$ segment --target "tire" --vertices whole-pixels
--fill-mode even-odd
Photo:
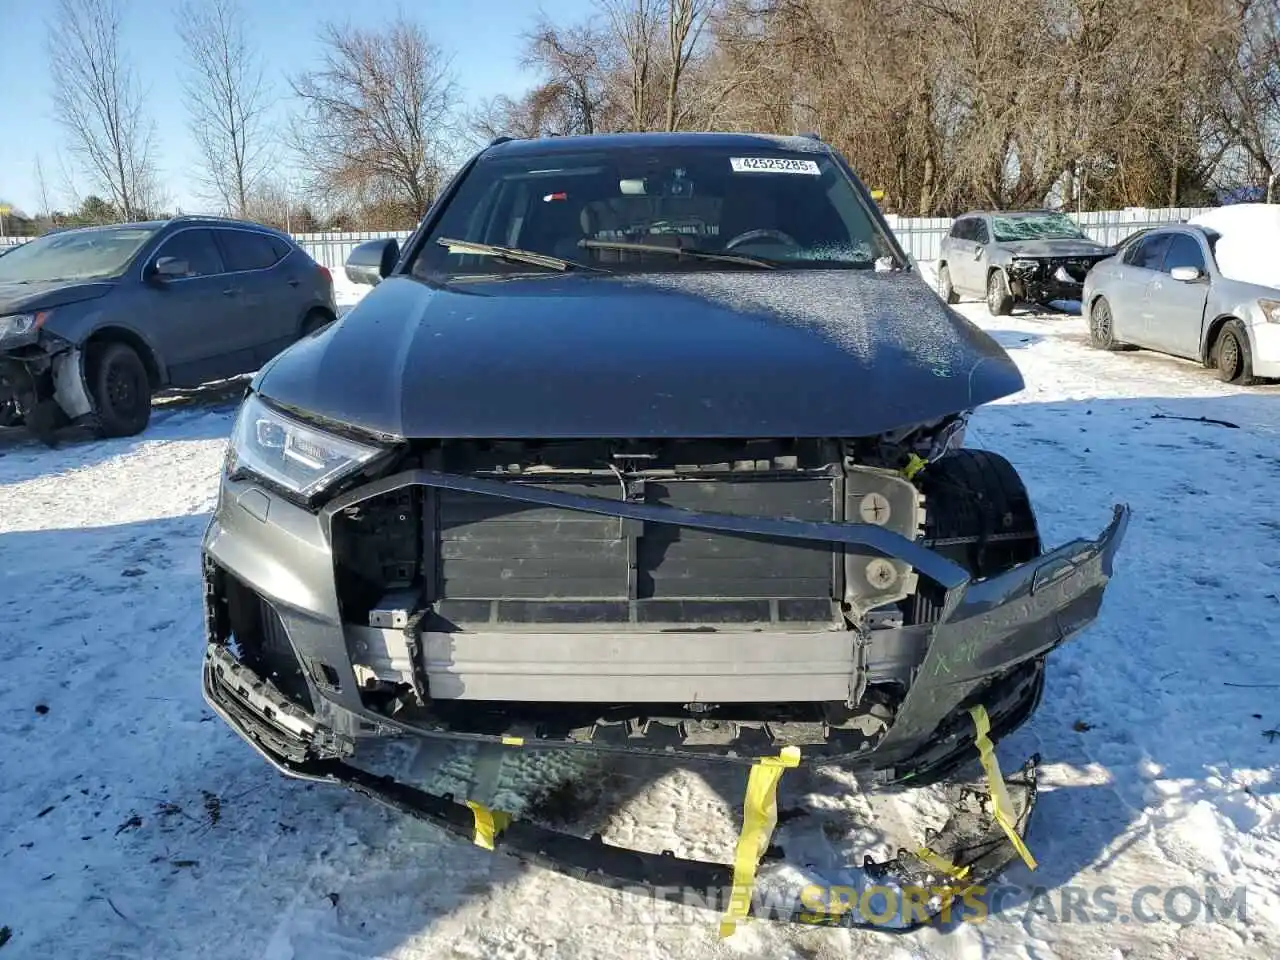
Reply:
[[[940,295],[947,304],[952,305],[958,303],[960,299],[955,290],[949,274],[949,269],[946,264],[939,266],[938,275],[938,291]]]
[[[105,437],[121,437],[137,435],[145,430],[151,418],[151,387],[146,368],[138,354],[127,344],[115,342],[102,345],[92,356],[89,381],[90,392],[94,401],[100,434]]]
[[[1245,386],[1254,384],[1257,379],[1253,376],[1251,352],[1247,334],[1239,320],[1232,319],[1225,324],[1219,332],[1213,348],[1213,359],[1218,379],[1224,382]]]
[[[1108,301],[1103,297],[1098,297],[1089,309],[1089,331],[1090,345],[1097,349],[1109,351],[1117,351],[1123,349],[1124,345],[1115,339],[1113,315]]]
[[[303,322],[299,339],[304,339],[311,336],[336,319],[324,311],[316,309],[308,313]]]
[[[1042,546],[1035,513],[1023,481],[1008,460],[992,451],[962,448],[946,455],[921,470],[916,481],[926,500],[925,540],[929,542],[945,541],[932,549],[963,567],[975,578],[993,576],[1042,555]],[[941,617],[943,590],[922,577],[916,594],[902,602],[905,624],[933,624]]]
[[[1009,289],[1007,280],[1003,271],[996,268],[989,275],[987,285],[987,306],[991,316],[1007,316],[1012,313],[1014,299]]]

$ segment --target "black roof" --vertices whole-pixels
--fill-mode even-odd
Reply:
[[[544,137],[533,139],[513,139],[495,143],[483,152],[488,156],[540,155],[592,150],[694,147],[785,150],[800,153],[831,154],[831,148],[815,137],[802,135],[790,136],[770,134],[678,131],[674,132],[636,132]]]

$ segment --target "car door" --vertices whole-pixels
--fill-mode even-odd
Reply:
[[[985,291],[985,283],[978,280],[974,265],[975,253],[978,249],[977,238],[981,221],[974,217],[967,217],[959,221],[952,245],[952,258],[949,265],[955,286],[968,292]]]
[[[1138,346],[1150,346],[1148,339],[1150,325],[1149,287],[1162,270],[1164,255],[1173,236],[1168,232],[1155,230],[1140,239],[1125,260],[1117,278],[1106,294],[1111,305],[1115,337]]]
[[[972,251],[969,263],[971,289],[985,295],[987,288],[987,277],[990,265],[992,236],[989,224],[985,218],[974,218]]]
[[[1164,253],[1160,271],[1154,274],[1147,287],[1144,338],[1147,345],[1154,349],[1185,358],[1198,358],[1205,305],[1208,292],[1208,277],[1205,252],[1199,240],[1186,231],[1170,234],[1170,241]],[[1170,274],[1175,267],[1192,267],[1200,271],[1200,278],[1192,281],[1176,281]]]
[[[214,231],[227,266],[233,306],[225,318],[229,336],[236,346],[233,362],[241,374],[257,369],[286,344],[296,339],[301,318],[297,308],[301,278],[288,276],[287,271],[275,269],[288,252],[277,239],[262,231],[225,227]]]
[[[953,289],[960,290],[964,289],[964,283],[953,261],[957,258],[958,245],[962,240],[966,222],[965,217],[954,220],[946,235],[942,239],[939,252],[939,260],[946,263]]]
[[[221,255],[210,230],[206,228],[183,228],[164,239],[147,259],[143,268],[143,284],[139,292],[137,316],[133,319],[156,347],[174,385],[187,388],[221,376],[218,360],[225,347],[219,335],[219,322],[225,310],[225,270]],[[154,264],[162,258],[172,258],[186,265],[185,274],[160,278],[154,274]]]

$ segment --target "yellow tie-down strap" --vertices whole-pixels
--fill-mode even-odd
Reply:
[[[915,852],[917,857],[923,862],[947,876],[957,880],[961,880],[968,876],[970,868],[966,865],[961,867],[944,858],[927,847],[921,846]]]
[[[787,746],[778,756],[758,759],[750,769],[744,800],[744,823],[736,846],[731,897],[719,929],[720,937],[729,937],[736,929],[738,922],[749,915],[758,863],[768,847],[777,821],[776,790],[785,769],[798,766],[801,755],[797,746]]]
[[[1015,829],[1012,805],[989,737],[990,721],[984,706],[978,705],[969,709],[975,727],[976,745],[987,780],[994,810],[994,818],[1028,867],[1034,871],[1037,867],[1037,863]]]
[[[468,800],[466,805],[473,811],[474,825],[474,831],[473,840],[476,845],[490,851],[494,850],[495,837],[511,823],[511,815],[500,811],[492,811],[480,803]]]

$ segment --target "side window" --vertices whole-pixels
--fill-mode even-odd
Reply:
[[[973,221],[967,218],[963,218],[955,221],[952,226],[950,233],[950,237],[956,239],[971,239],[969,229]]]
[[[223,261],[211,232],[205,229],[191,229],[178,232],[162,243],[151,262],[163,257],[172,257],[187,263],[188,269],[186,277],[194,277],[214,275],[224,272]]]
[[[282,260],[292,252],[292,246],[286,240],[281,237],[271,236],[269,240],[277,261]]]
[[[1169,273],[1176,267],[1194,267],[1203,273],[1205,269],[1205,260],[1202,249],[1198,241],[1190,235],[1184,234],[1175,234],[1164,257],[1163,266],[1163,272]]]
[[[1153,233],[1142,240],[1134,258],[1133,265],[1140,268],[1155,271],[1161,271],[1165,253],[1169,246],[1171,239],[1171,235],[1167,233]]]
[[[1127,265],[1137,266],[1142,247],[1147,235],[1139,235],[1124,242],[1124,251],[1122,257],[1122,262]]]
[[[281,260],[272,244],[273,238],[265,234],[244,230],[234,230],[222,229],[217,231],[218,241],[221,247],[229,272],[249,271],[269,268]]]
[[[986,221],[975,219],[973,222],[973,234],[972,239],[979,244],[986,244],[990,242],[990,236]]]

